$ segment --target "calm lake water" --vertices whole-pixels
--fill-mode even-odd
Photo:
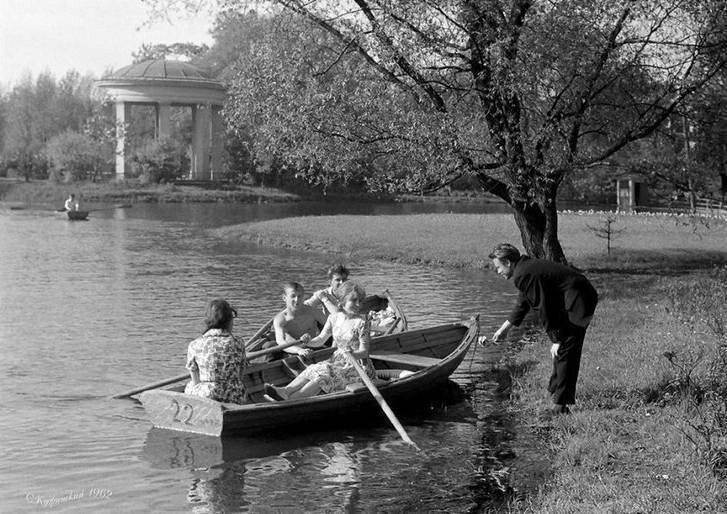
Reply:
[[[421,453],[399,442],[398,433],[381,420],[359,427],[248,439],[223,440],[152,429],[141,406],[132,401],[108,399],[115,393],[182,373],[187,343],[201,332],[203,311],[209,298],[226,297],[237,307],[240,315],[234,332],[246,338],[282,306],[280,282],[295,278],[311,290],[325,285],[326,256],[273,250],[217,239],[208,229],[251,220],[302,214],[347,213],[483,212],[483,205],[455,204],[349,205],[302,203],[249,205],[136,205],[131,209],[92,212],[88,222],[70,222],[62,215],[43,210],[0,211],[0,402],[3,414],[0,418],[0,499],[3,512],[244,512],[476,511],[494,500],[499,456],[509,430],[499,410],[495,384],[488,373],[499,352],[475,347],[453,378],[464,397],[460,401],[434,404],[429,412],[402,421]],[[352,273],[372,293],[388,287],[404,309],[413,328],[448,322],[480,314],[483,333],[489,335],[499,325],[513,298],[513,287],[491,273],[364,262],[349,262]]]

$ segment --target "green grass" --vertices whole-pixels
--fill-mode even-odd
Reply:
[[[601,291],[602,299],[586,338],[578,387],[578,404],[573,415],[552,420],[542,414],[549,405],[545,389],[551,365],[548,353],[549,342],[539,334],[531,336],[508,364],[509,369],[529,371],[516,377],[512,404],[532,426],[548,430],[546,440],[553,459],[553,479],[533,497],[519,499],[512,508],[517,512],[721,512],[727,504],[727,482],[713,474],[687,436],[694,436],[688,425],[695,413],[693,405],[677,394],[670,394],[669,384],[681,375],[664,356],[666,351],[675,352],[690,362],[701,354],[703,358],[693,371],[695,377],[704,374],[708,356],[715,350],[717,339],[702,327],[696,333],[680,323],[667,311],[666,288],[675,281],[692,280],[693,276],[679,277],[663,276],[651,281],[638,276],[634,278],[631,294],[623,295],[621,281],[602,280]]]
[[[403,262],[481,268],[488,264],[487,255],[495,244],[502,241],[510,241],[521,246],[518,231],[512,216],[504,214],[425,214],[421,215],[358,216],[345,215],[289,218],[231,226],[220,230],[222,236],[257,242],[262,245],[326,252],[353,259],[372,258]],[[616,270],[623,269],[649,269],[654,266],[679,267],[727,262],[727,222],[711,219],[709,228],[700,223],[692,224],[684,217],[620,215],[615,226],[625,231],[614,240],[611,257],[607,256],[605,241],[596,237],[588,227],[598,225],[601,219],[599,214],[565,214],[560,216],[559,225],[562,245],[570,261],[580,267]]]

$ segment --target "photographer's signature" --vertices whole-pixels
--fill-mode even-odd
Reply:
[[[60,495],[44,496],[32,493],[26,493],[25,497],[28,503],[40,506],[46,508],[52,508],[62,504],[78,501],[87,498],[108,498],[112,496],[112,491],[109,489],[91,487],[93,488],[86,488],[76,491],[67,491]]]

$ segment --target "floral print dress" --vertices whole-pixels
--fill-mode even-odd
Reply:
[[[323,392],[327,393],[345,389],[347,385],[361,382],[358,373],[345,354],[347,350],[357,351],[361,341],[368,341],[370,337],[370,322],[362,317],[348,318],[344,312],[337,312],[330,315],[319,337],[324,334],[326,338],[333,335],[333,345],[336,349],[333,354],[328,360],[308,366],[300,375],[312,382],[317,382]],[[371,360],[367,358],[359,361],[369,377],[373,379],[376,374]]]
[[[210,329],[201,336],[190,343],[188,348],[186,368],[192,371],[198,371],[200,383],[196,384],[189,382],[185,388],[185,393],[204,397],[223,402],[243,403],[245,399],[245,389],[243,385],[241,372],[248,365],[245,350],[244,343],[224,329]]]

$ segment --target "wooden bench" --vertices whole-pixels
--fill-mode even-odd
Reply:
[[[377,353],[368,355],[370,358],[392,364],[417,368],[425,368],[430,367],[439,363],[442,359],[417,355],[399,353],[388,352],[384,353]]]

